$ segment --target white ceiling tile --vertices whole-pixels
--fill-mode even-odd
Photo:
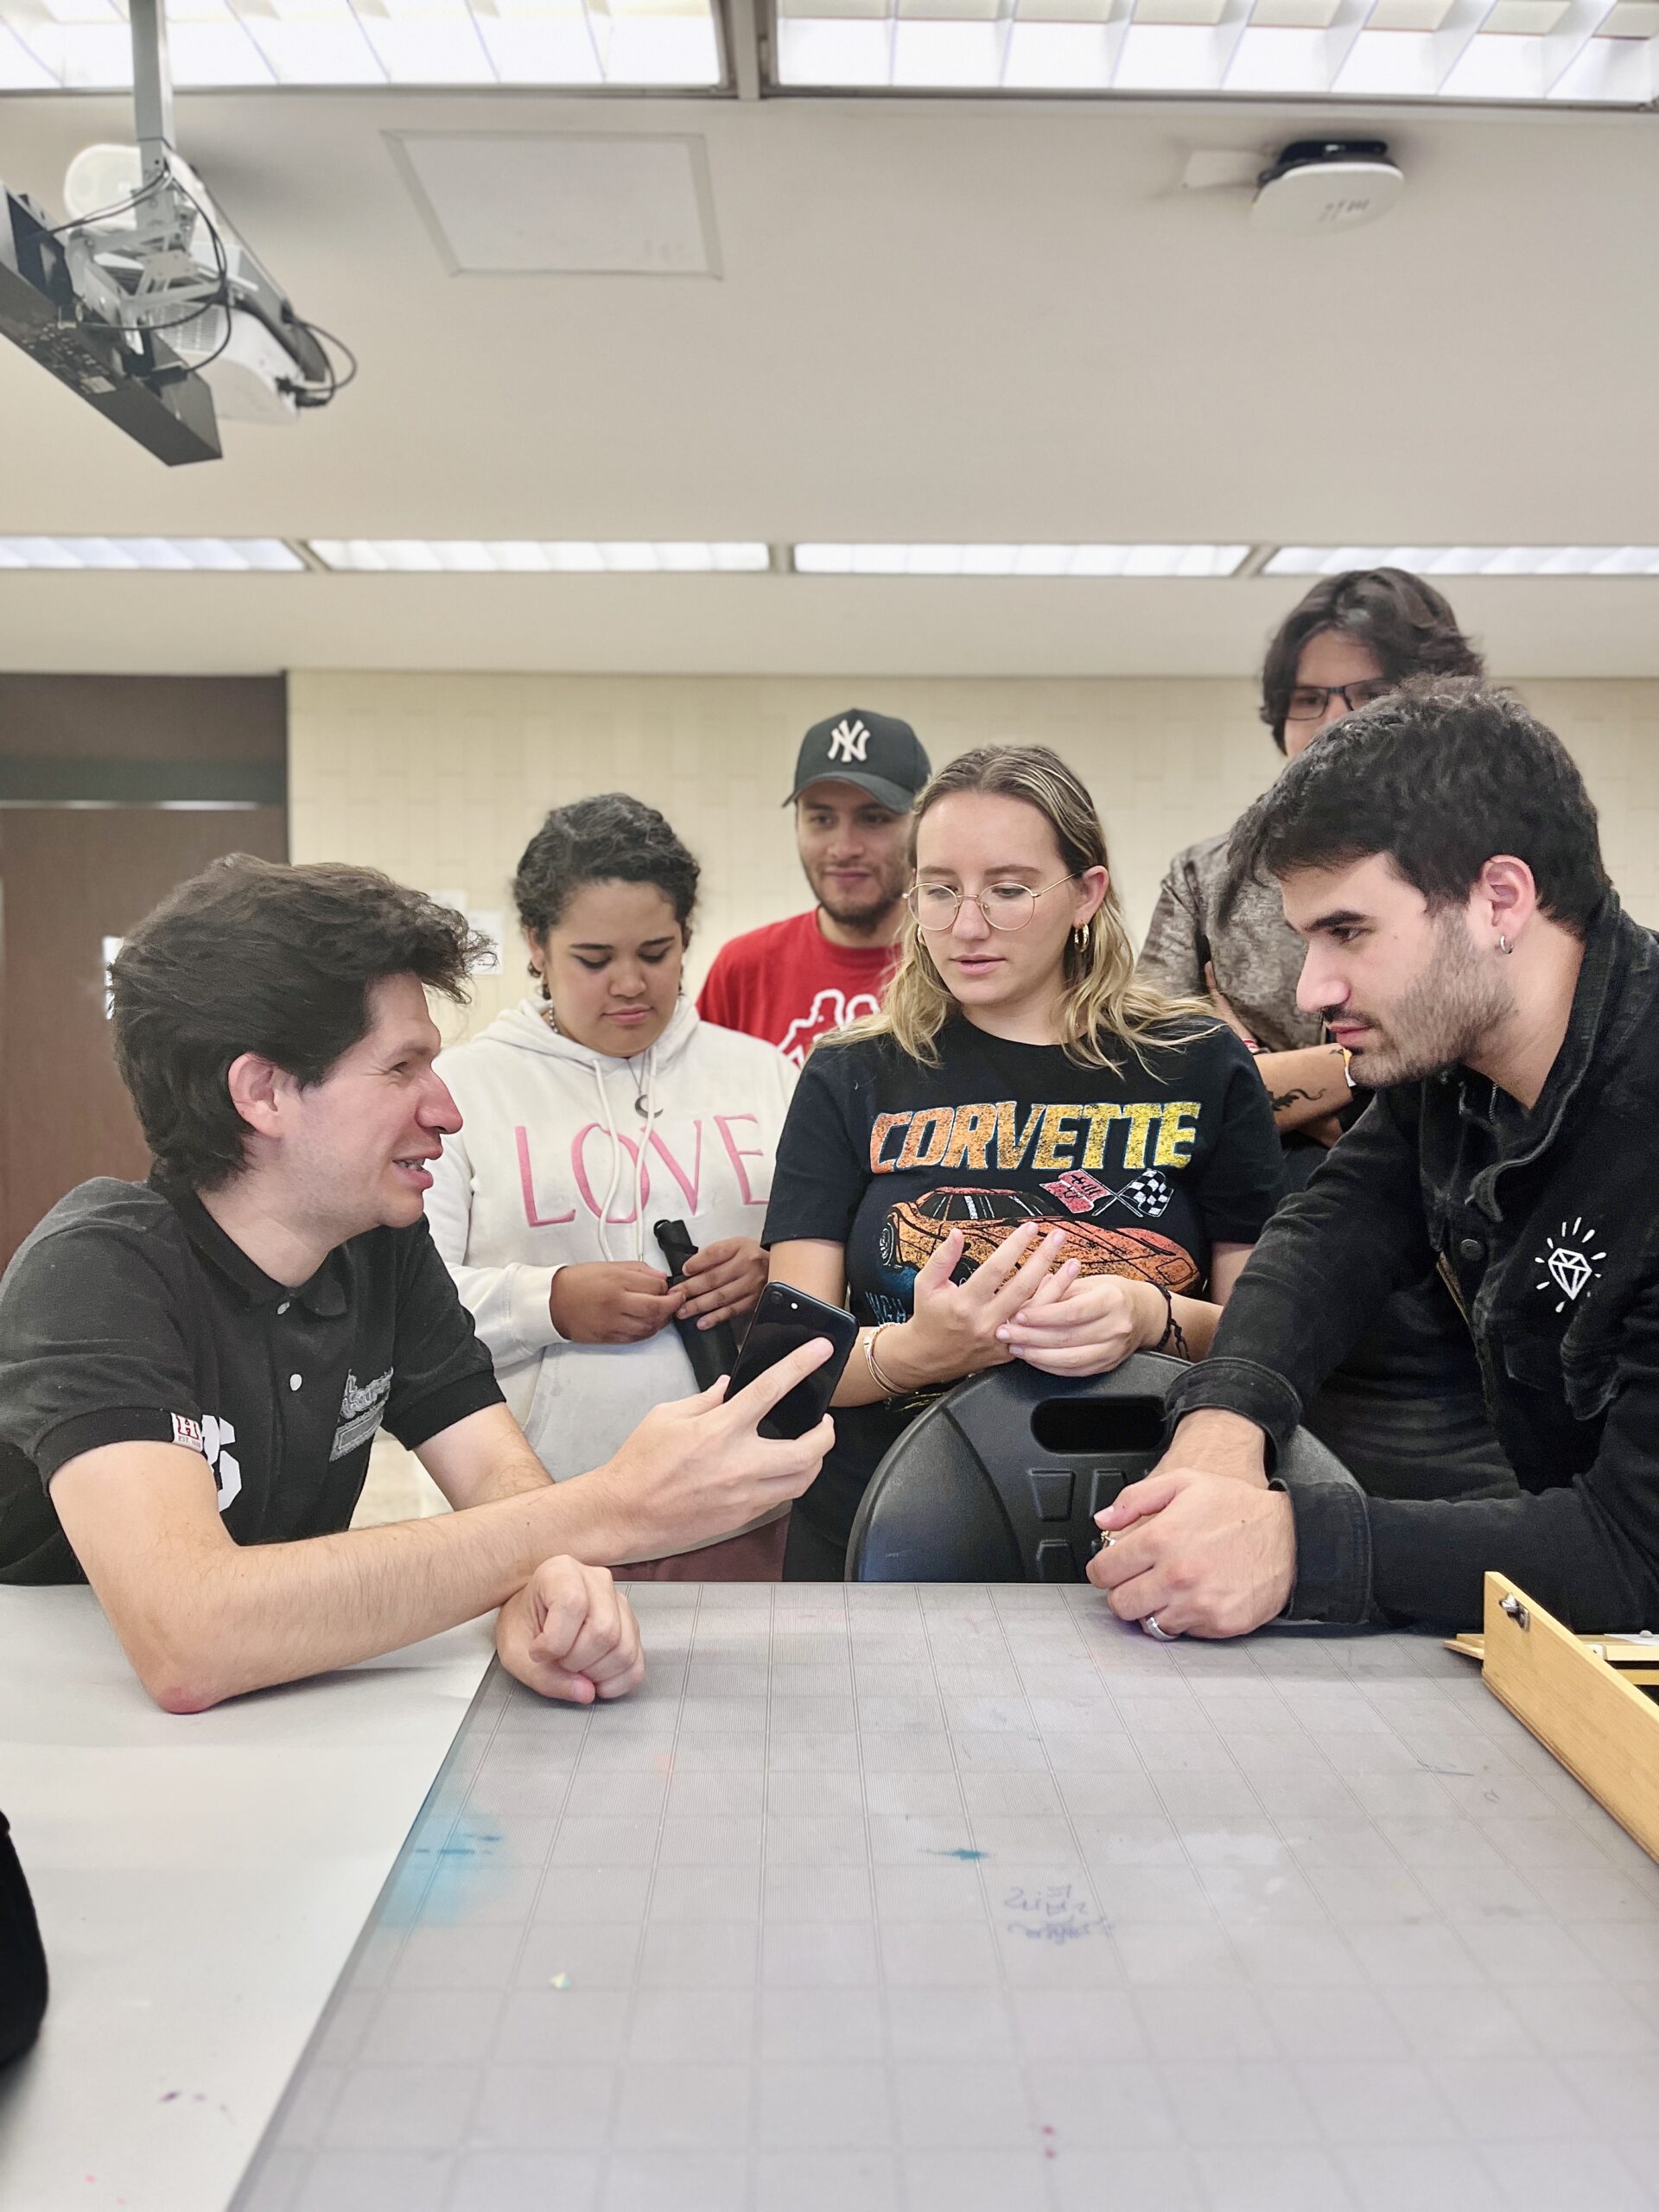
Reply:
[[[719,274],[718,255],[703,141],[686,135],[410,132],[388,134],[398,162],[448,264],[457,274],[619,273],[675,276]]]

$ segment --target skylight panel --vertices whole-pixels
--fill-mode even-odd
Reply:
[[[197,538],[19,536],[0,538],[0,569],[145,571],[292,572],[304,569],[304,560],[284,541],[273,538]]]
[[[1251,550],[1248,545],[1130,544],[904,543],[807,543],[794,546],[794,566],[799,575],[828,575],[1048,578],[1229,576],[1236,573]]]
[[[309,540],[311,554],[327,569],[363,573],[556,574],[561,573],[760,573],[770,567],[770,548],[760,542],[657,542],[329,540]]]
[[[1659,546],[1570,546],[1316,547],[1294,546],[1276,548],[1261,571],[1270,576],[1311,576],[1338,574],[1351,569],[1395,566],[1420,575],[1537,577],[1590,576],[1659,576]]]
[[[690,89],[715,88],[724,78],[712,0],[168,0],[169,48],[175,84],[181,88],[283,85],[539,83],[552,86],[670,86]],[[122,90],[131,83],[131,60],[124,0],[0,0],[0,89]]]
[[[1365,102],[1395,99],[1648,105],[1659,97],[1659,10],[1651,0],[1039,0],[994,12],[984,0],[898,0],[895,7],[868,8],[856,0],[779,0],[777,79],[784,89],[887,89],[1015,94],[1027,92],[1253,97],[1285,92]]]

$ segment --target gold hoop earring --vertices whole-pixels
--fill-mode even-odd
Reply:
[[[1074,947],[1080,950],[1086,948],[1090,941],[1090,930],[1087,925],[1075,926],[1071,933],[1071,942]]]

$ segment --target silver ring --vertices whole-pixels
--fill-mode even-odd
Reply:
[[[1110,1548],[1116,1540],[1114,1533],[1103,1531],[1100,1533],[1099,1548],[1103,1549]]]
[[[1149,1613],[1142,1620],[1141,1624],[1144,1632],[1160,1643],[1171,1643],[1179,1640],[1178,1637],[1170,1634],[1160,1627],[1154,1613]]]

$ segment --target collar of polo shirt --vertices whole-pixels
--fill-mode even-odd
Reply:
[[[347,1298],[332,1254],[307,1282],[296,1287],[281,1283],[268,1275],[236,1244],[208,1211],[195,1192],[188,1185],[152,1175],[149,1182],[166,1197],[178,1216],[194,1248],[253,1306],[271,1306],[295,1300],[318,1317],[334,1317],[345,1313]]]

